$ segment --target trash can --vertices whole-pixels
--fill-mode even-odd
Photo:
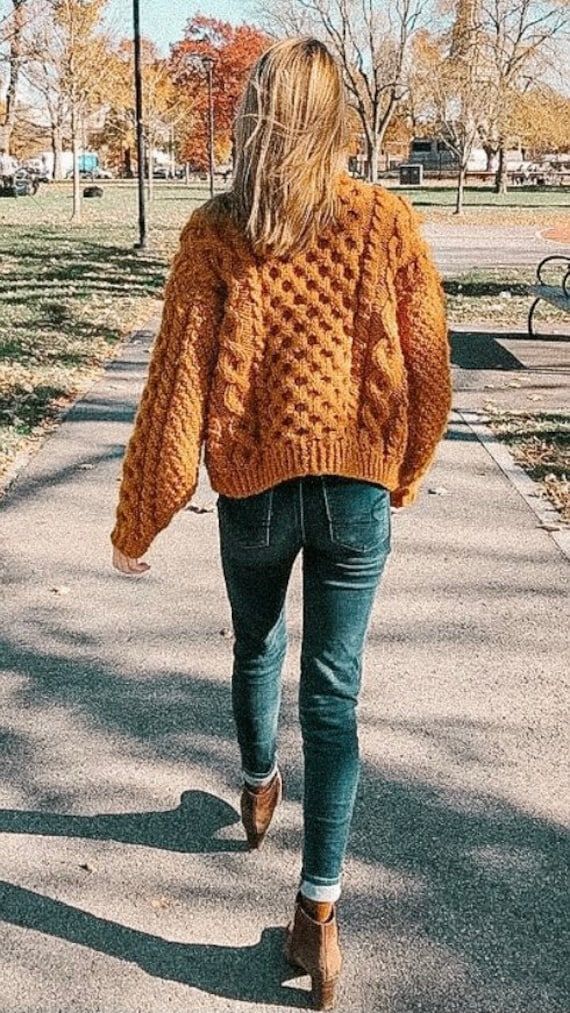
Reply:
[[[420,162],[416,164],[412,164],[400,165],[399,170],[399,183],[403,186],[420,186],[423,182],[423,166]]]

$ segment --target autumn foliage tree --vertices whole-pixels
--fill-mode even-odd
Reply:
[[[26,0],[11,0],[11,12],[7,17],[2,19],[3,34],[8,46],[8,64],[9,68],[6,92],[0,111],[0,149],[9,150],[16,117],[16,110],[17,90],[23,54],[23,34],[26,21]]]
[[[561,53],[557,43],[569,34],[570,23],[567,0],[520,0],[514,5],[511,0],[477,0],[477,19],[486,54],[489,77],[493,84],[494,98],[489,107],[489,113],[482,123],[481,131],[486,146],[498,154],[496,192],[505,192],[507,187],[507,173],[506,150],[511,141],[521,139],[517,135],[517,125],[520,118],[518,110],[525,107],[525,93],[530,86],[535,88],[554,76]]]
[[[413,69],[410,78],[413,111],[416,122],[424,120],[424,133],[435,133],[455,156],[458,170],[456,213],[462,214],[465,181],[469,160],[480,139],[480,126],[494,94],[487,71],[485,56],[476,22],[469,27],[464,21],[460,32],[453,25],[446,31],[435,34],[426,31],[415,41]]]
[[[171,147],[174,127],[188,116],[188,103],[184,96],[178,94],[173,82],[169,60],[161,55],[153,41],[144,37],[141,41],[141,63],[143,87],[143,123],[148,170],[149,187],[152,188],[153,151],[160,145]],[[134,143],[134,130],[135,120],[133,78],[134,47],[131,39],[122,39],[114,49],[113,86],[108,103],[101,141],[107,147],[110,163],[128,173],[133,171],[131,153]]]
[[[217,160],[226,160],[230,154],[233,123],[249,69],[271,42],[269,38],[256,27],[245,25],[236,26],[220,20],[198,15],[188,22],[182,40],[172,46],[170,61],[173,80],[178,94],[190,103],[191,110],[182,141],[182,155],[185,160],[205,169],[208,161],[208,96],[204,73],[195,55],[213,58],[213,97],[215,128],[215,152]]]
[[[28,41],[28,81],[42,98],[49,113],[52,125],[63,131],[64,125],[69,131],[73,156],[73,207],[72,220],[78,224],[81,219],[81,199],[79,157],[82,138],[87,118],[107,101],[112,77],[112,51],[109,33],[105,29],[103,20],[108,0],[42,0],[39,19],[32,24]]]
[[[547,153],[569,152],[570,148],[570,97],[546,85],[538,84],[521,95],[514,112],[511,124],[526,151],[538,158]]]

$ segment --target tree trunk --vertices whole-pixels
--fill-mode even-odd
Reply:
[[[456,197],[455,214],[460,215],[463,213],[464,199],[464,191],[466,171],[466,164],[461,164],[459,168]]]
[[[24,0],[12,0],[14,9],[13,30],[9,53],[9,74],[8,85],[5,100],[5,108],[2,125],[0,132],[0,148],[10,152],[11,138],[15,121],[17,89],[22,51],[22,32],[24,25]]]
[[[503,142],[501,142],[498,153],[499,158],[495,181],[495,192],[498,194],[507,194],[507,164],[505,147]]]
[[[376,137],[366,134],[367,179],[372,182],[376,182],[378,174],[378,140]]]
[[[171,124],[169,135],[169,172],[171,180],[176,178],[176,162],[175,139],[175,133],[174,126]]]
[[[149,203],[152,203],[154,199],[154,173],[153,142],[153,138],[149,136],[147,151],[147,177],[148,195]]]
[[[493,171],[493,163],[496,152],[495,148],[489,145],[484,145],[484,149],[486,157],[486,170],[489,174]]]
[[[51,129],[51,143],[53,158],[53,181],[63,180],[63,168],[62,161],[63,145],[62,130],[60,125],[52,124]]]
[[[79,120],[76,109],[72,105],[71,118],[72,148],[73,160],[73,200],[72,223],[81,224],[81,193],[80,180],[79,157]]]
[[[378,150],[378,140],[376,137],[372,146],[370,164],[370,177],[372,182],[376,184],[378,177],[379,151]]]

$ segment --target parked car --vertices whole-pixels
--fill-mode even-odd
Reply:
[[[0,177],[0,196],[13,197],[31,196],[35,195],[40,185],[40,181],[36,174],[32,174],[25,167],[19,167],[11,177]]]
[[[79,174],[80,179],[92,181],[96,179],[113,179],[113,174],[110,170],[99,167],[96,167],[92,169],[80,169]],[[66,179],[73,179],[73,169],[66,173]]]
[[[27,170],[32,177],[36,178],[41,183],[48,183],[51,181],[51,177],[46,167],[40,159],[30,159],[23,162],[21,167]]]

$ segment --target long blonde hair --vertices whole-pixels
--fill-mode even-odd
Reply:
[[[251,71],[235,122],[235,162],[232,202],[234,218],[258,255],[270,253],[277,256],[302,247],[335,216],[335,178],[341,169],[347,146],[347,110],[341,70],[326,46],[316,38],[300,37],[277,42],[260,57]]]

